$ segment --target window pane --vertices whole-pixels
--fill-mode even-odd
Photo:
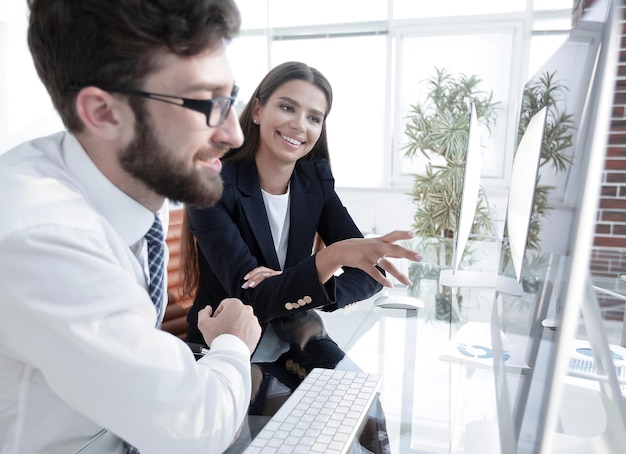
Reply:
[[[475,0],[471,1],[463,0],[447,0],[427,1],[405,0],[394,0],[394,4],[393,19],[400,19],[439,17],[466,16],[485,14],[491,14],[520,11],[524,10],[526,6],[526,0]]]
[[[572,25],[572,20],[569,14],[563,16],[556,16],[547,18],[543,17],[540,17],[533,20],[533,31],[539,33],[549,33],[561,32],[568,35]]]
[[[556,51],[565,41],[568,37],[570,33],[565,33],[561,34],[537,35],[531,38],[529,61],[528,79],[535,75],[539,71],[542,66]]]
[[[329,80],[333,89],[333,105],[327,121],[328,137],[333,172],[338,186],[365,187],[382,186],[385,143],[384,142],[386,75],[386,36],[360,36],[324,39],[276,41],[272,45],[272,66],[291,60],[301,61],[321,71]]]
[[[514,30],[495,32],[480,32],[454,35],[436,36],[408,36],[402,42],[402,50],[399,54],[399,94],[396,115],[397,120],[394,131],[394,158],[398,160],[399,165],[394,165],[395,182],[402,181],[402,176],[417,172],[421,172],[425,169],[426,159],[419,154],[411,160],[405,157],[402,149],[407,142],[407,138],[404,132],[409,106],[423,102],[424,81],[436,76],[436,69],[445,69],[452,74],[462,74],[468,77],[474,75],[482,81],[478,87],[481,91],[493,92],[493,100],[501,103],[497,112],[496,128],[490,134],[486,131],[482,131],[483,159],[482,176],[487,177],[502,177],[505,173],[507,116],[509,105],[512,64]]]
[[[267,28],[267,1],[251,0],[236,0],[236,3],[240,11],[242,17],[241,30],[260,29]]]
[[[572,0],[543,0],[539,1],[535,0],[533,3],[534,10],[555,10],[564,9],[571,10],[575,2]]]
[[[227,51],[230,62],[236,83],[241,88],[238,97],[246,103],[256,87],[269,70],[268,65],[268,59],[267,38],[264,36],[243,36],[236,39],[228,46]]]
[[[26,23],[28,16],[28,7],[26,1],[3,1],[0,7],[0,23],[11,23],[15,24],[20,23]]]
[[[60,118],[54,109],[50,97],[35,70],[33,61],[26,42],[27,22],[27,14],[22,14],[18,17],[11,17],[9,23],[0,23],[0,154],[24,141],[29,140],[33,137],[47,135],[57,131],[63,128]]]
[[[269,0],[270,16],[270,27],[290,27],[306,25],[331,24],[380,20],[387,19],[387,0],[318,0],[307,2],[297,2],[297,7],[293,0]]]

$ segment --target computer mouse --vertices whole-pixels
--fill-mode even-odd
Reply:
[[[392,295],[390,296],[382,296],[376,299],[373,304],[377,307],[393,309],[401,309],[416,310],[424,307],[424,303],[417,298],[411,296],[405,295]]]
[[[557,330],[559,326],[559,322],[558,319],[554,318],[547,318],[542,321],[542,326],[545,328],[552,330]]]

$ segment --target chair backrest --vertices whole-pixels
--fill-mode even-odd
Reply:
[[[181,273],[181,252],[180,247],[181,235],[183,224],[183,208],[175,208],[170,211],[169,218],[169,228],[166,240],[170,256],[168,266],[168,303],[162,325],[162,329],[171,333],[179,337],[184,340],[187,332],[187,323],[186,318],[189,310],[193,303],[193,296],[184,297],[181,295],[180,284],[182,278]]]

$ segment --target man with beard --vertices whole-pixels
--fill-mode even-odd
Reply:
[[[225,44],[239,32],[239,12],[231,0],[31,0],[28,41],[38,73],[68,131],[27,142],[0,156],[0,445],[1,453],[71,453],[98,436],[106,452],[139,451],[146,453],[223,452],[233,440],[245,416],[250,397],[250,355],[259,340],[260,326],[250,307],[235,299],[225,299],[215,312],[206,307],[197,323],[211,351],[197,362],[185,342],[159,329],[166,300],[164,244],[157,225],[168,226],[167,199],[208,207],[222,195],[220,156],[243,141],[233,104],[237,92],[225,53]]]

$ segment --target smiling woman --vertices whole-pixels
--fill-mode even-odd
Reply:
[[[326,120],[333,101],[333,92],[326,78],[314,68],[299,62],[286,62],[272,69],[260,83],[239,118],[244,134],[244,144],[224,155],[224,194],[215,207],[206,209],[188,208],[190,230],[194,236],[188,238],[190,256],[185,259],[187,290],[198,290],[194,306],[190,312],[188,342],[203,342],[194,322],[198,312],[207,305],[216,306],[224,297],[236,295],[252,306],[269,333],[253,361],[285,361],[281,354],[302,356],[302,348],[322,338],[325,353],[307,360],[308,366],[334,367],[343,356],[321,326],[318,334],[310,338],[294,328],[296,319],[314,317],[306,313],[312,308],[337,309],[372,295],[391,282],[384,275],[383,269],[407,285],[408,279],[382,257],[400,257],[418,260],[418,254],[392,243],[412,237],[409,232],[400,232],[372,239],[365,239],[334,191],[334,181],[330,168],[326,129]],[[326,246],[311,256],[316,236],[320,237]],[[293,338],[303,337],[299,347],[293,347]],[[343,266],[343,275],[336,277],[335,272]],[[280,338],[288,325],[291,332]]]

